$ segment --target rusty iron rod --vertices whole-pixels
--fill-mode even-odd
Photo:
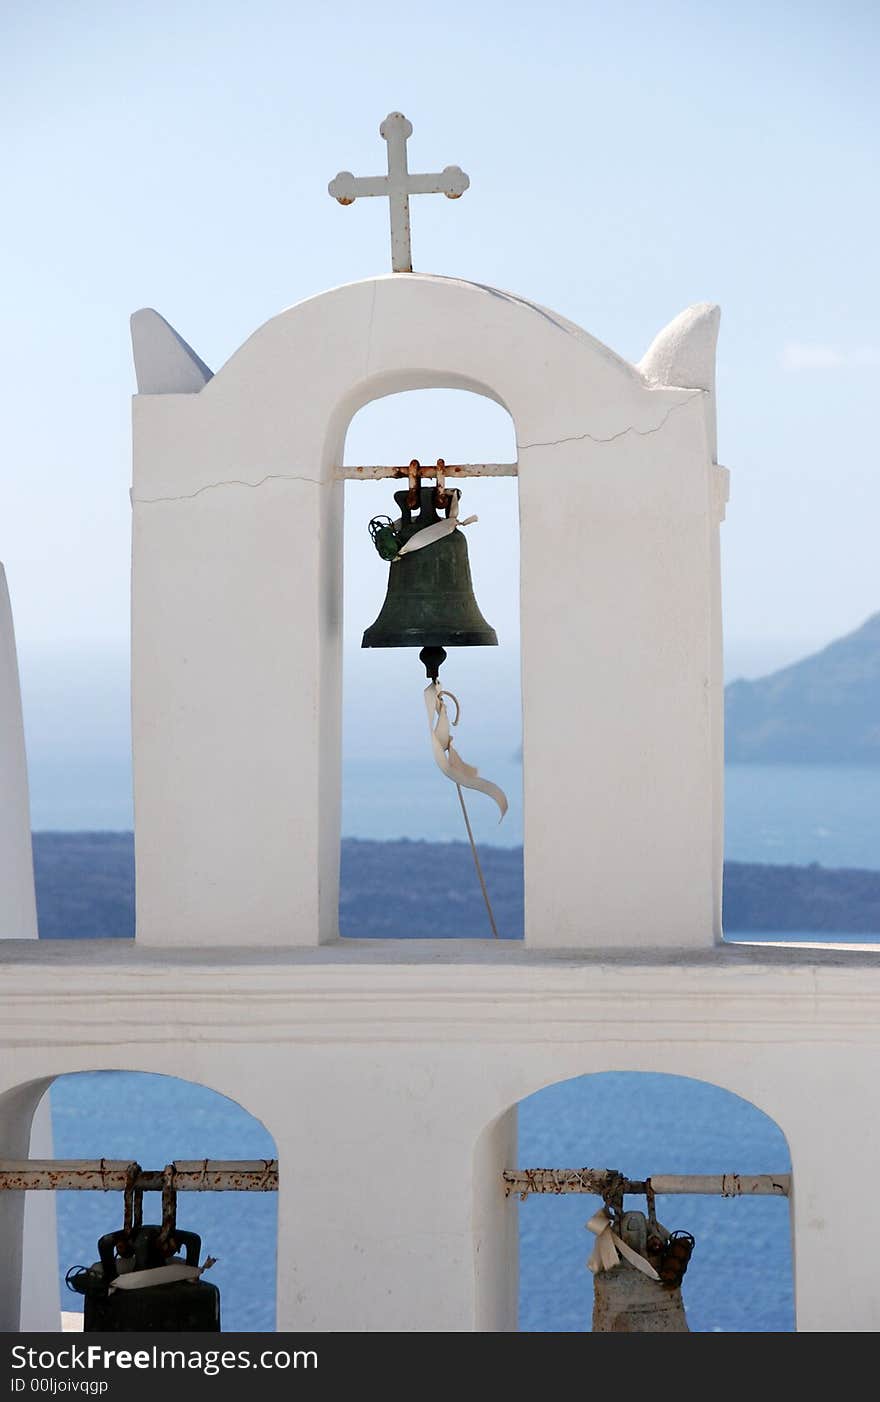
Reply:
[[[175,1191],[278,1191],[278,1160],[203,1160],[175,1161],[163,1170],[141,1170],[133,1177],[131,1160],[96,1160],[0,1160],[0,1190],[57,1190],[124,1191],[128,1185],[140,1191],[158,1191],[169,1186]],[[588,1193],[601,1196],[613,1188],[628,1194],[643,1195],[650,1186],[657,1195],[719,1195],[725,1197],[753,1195],[789,1196],[791,1183],[790,1174],[653,1175],[647,1180],[624,1179],[617,1171],[604,1169],[550,1169],[505,1170],[503,1178],[507,1195]]]
[[[43,1190],[124,1191],[127,1186],[142,1191],[160,1191],[169,1186],[175,1191],[278,1191],[278,1160],[210,1160],[176,1161],[162,1170],[138,1170],[138,1175],[132,1179],[130,1160],[96,1160],[0,1160],[0,1190]]]
[[[693,1175],[653,1175],[644,1181],[624,1178],[614,1170],[580,1169],[552,1169],[540,1168],[503,1172],[506,1195],[518,1194],[523,1198],[533,1193],[546,1194],[588,1193],[603,1197],[607,1192],[616,1190],[625,1194],[643,1195],[649,1187],[658,1195],[716,1195],[731,1197],[753,1195],[790,1196],[791,1175],[787,1173],[751,1175],[733,1174]]]
[[[518,475],[518,463],[492,463],[444,464],[440,470],[447,477],[514,477]],[[408,478],[410,464],[398,466],[394,465],[379,465],[341,466],[336,469],[336,478],[344,480],[377,480],[387,478]],[[426,477],[433,477],[437,475],[438,467],[426,464],[420,466],[421,476]]]

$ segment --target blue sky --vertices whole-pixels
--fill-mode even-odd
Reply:
[[[153,0],[149,6],[41,0],[0,6],[5,336],[0,351],[0,545],[13,599],[33,755],[76,731],[96,746],[124,745],[128,605],[131,364],[127,320],[133,308],[155,305],[214,369],[266,318],[305,296],[389,268],[386,202],[373,199],[343,210],[325,191],[337,169],[379,174],[385,157],[377,123],[394,107],[412,119],[411,167],[464,166],[472,186],[460,201],[424,197],[413,201],[414,267],[508,287],[561,312],[629,358],[638,359],[659,328],[693,301],[718,300],[723,310],[719,362],[719,459],[732,469],[732,498],[723,535],[725,628],[730,675],[765,671],[855,627],[880,606],[876,542],[880,481],[871,415],[880,365],[878,310],[878,8],[870,3],[469,3],[362,6]],[[455,406],[436,397],[428,403],[371,405],[353,425],[348,455],[374,461],[413,452],[502,456],[510,433],[495,405]],[[503,574],[512,499],[484,493],[471,547],[486,617],[515,632],[515,575]],[[351,548],[349,578],[379,606],[383,586],[370,559]]]

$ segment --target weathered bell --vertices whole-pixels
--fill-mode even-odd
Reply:
[[[68,1272],[68,1286],[84,1296],[84,1332],[220,1332],[220,1296],[216,1286],[201,1279],[173,1279],[162,1282],[163,1267],[175,1265],[197,1266],[202,1242],[197,1234],[175,1228],[172,1235],[158,1225],[142,1225],[131,1231],[116,1231],[101,1237],[98,1243],[99,1259],[93,1266]],[[173,1253],[183,1249],[186,1254],[185,1262]],[[120,1288],[119,1281],[133,1288]],[[153,1283],[158,1274],[161,1283]]]
[[[653,1280],[623,1259],[609,1270],[600,1270],[594,1276],[594,1303],[592,1325],[593,1332],[690,1332],[686,1317],[679,1283],[667,1285],[662,1277],[673,1278],[663,1268],[663,1254],[653,1254],[648,1248],[647,1220],[642,1212],[625,1212],[620,1220],[619,1232],[622,1240],[650,1262],[661,1275],[661,1280]],[[680,1281],[683,1270],[675,1277]]]
[[[434,648],[497,645],[496,631],[484,620],[474,597],[465,535],[459,528],[426,546],[391,560],[386,598],[376,621],[364,633],[361,647],[403,647]],[[395,553],[418,532],[442,520],[435,505],[437,488],[421,487],[416,516],[407,503],[408,491],[395,492],[395,500],[400,509],[400,522],[394,526],[391,548]],[[445,510],[447,517],[456,488],[446,492]],[[388,557],[374,531],[377,547],[384,558]],[[384,533],[390,538],[390,522]]]

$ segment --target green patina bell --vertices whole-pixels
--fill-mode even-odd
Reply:
[[[474,598],[466,539],[459,528],[423,548],[396,558],[399,551],[416,533],[444,519],[436,507],[437,488],[421,486],[416,516],[408,505],[408,491],[395,492],[395,500],[400,509],[400,521],[393,526],[388,517],[376,517],[369,527],[379,555],[391,561],[386,597],[378,618],[363,634],[362,647],[416,647],[435,651],[446,647],[498,645],[496,631],[485,621]],[[445,517],[449,515],[457,490],[452,488],[445,493]]]

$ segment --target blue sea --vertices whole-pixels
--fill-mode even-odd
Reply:
[[[518,1166],[612,1166],[635,1178],[658,1173],[786,1172],[791,1164],[782,1131],[756,1109],[720,1088],[682,1078],[630,1073],[623,1066],[619,1072],[583,1077],[544,1089],[520,1105]],[[201,1087],[151,1074],[107,1073],[61,1077],[51,1089],[56,1156],[133,1158],[156,1167],[174,1158],[274,1157],[274,1145],[264,1129],[235,1104]],[[731,860],[880,868],[880,770],[783,766],[743,766],[727,768],[726,853]],[[658,1215],[666,1227],[693,1232],[697,1245],[682,1288],[691,1328],[703,1332],[781,1332],[794,1328],[788,1201],[678,1197],[658,1200]],[[593,1280],[585,1267],[591,1239],[584,1225],[599,1203],[591,1197],[549,1197],[509,1203],[520,1219],[520,1328],[525,1331],[582,1331],[590,1328]],[[219,1258],[211,1276],[221,1289],[223,1325],[226,1330],[260,1331],[274,1328],[275,1195],[247,1194],[186,1194],[180,1204],[180,1225],[202,1233],[205,1251]],[[361,759],[346,766],[345,834],[376,838],[461,837],[456,810],[441,780]],[[122,1224],[120,1195],[59,1193],[60,1269],[95,1260],[97,1236]],[[519,765],[500,753],[480,771],[508,787],[510,818],[499,831],[488,804],[471,803],[477,839],[515,845],[522,841]],[[61,1286],[62,1309],[77,1309],[82,1301]],[[400,811],[407,812],[406,832],[401,832]]]
[[[771,765],[728,765],[725,772],[725,856],[730,861],[860,868],[880,871],[880,767],[775,764]],[[347,759],[343,792],[343,830],[346,836],[387,841],[405,836],[437,841],[463,840],[462,819],[454,788],[439,777],[425,743],[404,765],[362,756]],[[500,825],[496,806],[480,794],[467,795],[472,824],[479,842],[508,847],[522,845],[522,767],[509,752],[484,743],[470,752],[462,746],[465,758],[479,761],[480,774],[499,784],[506,792],[511,807]]]

